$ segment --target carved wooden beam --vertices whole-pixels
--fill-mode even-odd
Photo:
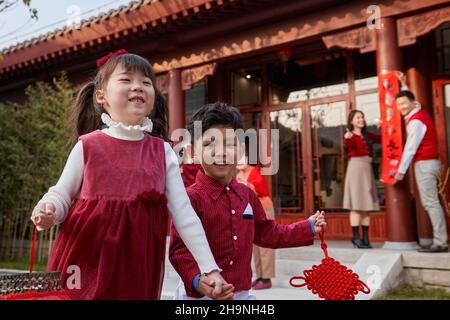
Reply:
[[[347,31],[329,35],[321,37],[327,49],[335,47],[343,48],[348,49],[359,49],[360,52],[363,53],[375,51],[375,29],[370,29],[365,26],[360,28],[352,29]]]
[[[216,69],[217,65],[216,63],[211,63],[196,67],[182,70],[181,74],[182,80],[182,90],[188,90],[194,85],[203,79],[207,76],[213,75]],[[168,73],[156,76],[156,86],[163,94],[167,94],[169,89],[169,78]]]
[[[182,90],[189,90],[193,85],[197,83],[203,79],[207,76],[213,75],[218,64],[214,63],[209,63],[211,64],[207,64],[197,67],[183,70],[182,73]]]
[[[425,34],[437,28],[442,24],[450,21],[450,6],[407,17],[398,19],[397,21],[398,43],[399,46],[404,46],[411,45],[416,43],[416,38]]]

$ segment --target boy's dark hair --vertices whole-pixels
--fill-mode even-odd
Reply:
[[[395,99],[403,97],[407,97],[410,101],[415,101],[415,97],[413,93],[411,91],[405,90],[401,90],[403,91],[400,91],[396,94]]]
[[[190,122],[187,126],[187,128],[191,136],[191,142],[194,143],[194,121],[201,121],[202,127],[201,135],[209,129],[214,126],[219,125],[232,128],[234,130],[243,129],[242,119],[240,113],[238,109],[225,103],[221,102],[217,102],[213,103],[204,105],[194,113]]]

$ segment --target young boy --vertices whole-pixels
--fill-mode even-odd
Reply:
[[[188,127],[193,139],[196,158],[200,160],[204,171],[197,174],[195,183],[187,189],[192,205],[203,224],[210,247],[226,281],[221,296],[212,296],[213,281],[201,274],[194,259],[172,225],[169,255],[170,261],[180,276],[183,283],[180,283],[175,294],[175,299],[225,299],[254,300],[255,296],[249,293],[252,278],[251,261],[253,244],[269,248],[284,248],[311,245],[315,234],[326,224],[323,212],[318,212],[306,220],[286,225],[279,224],[266,218],[265,212],[256,194],[247,186],[236,181],[235,176],[238,159],[238,149],[243,147],[238,140],[235,130],[243,128],[240,114],[237,109],[222,103],[204,105],[192,116],[192,122]],[[194,121],[201,121],[201,137],[194,136]]]

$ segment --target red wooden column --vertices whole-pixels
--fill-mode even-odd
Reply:
[[[386,213],[386,221],[387,240],[383,247],[387,249],[415,249],[419,247],[414,240],[413,229],[413,220],[411,204],[411,199],[409,193],[408,179],[406,177],[403,181],[394,185],[385,185]],[[381,28],[376,30],[376,56],[377,74],[379,74],[384,70],[401,70],[401,52],[397,42],[397,31],[395,19],[389,17],[381,18]]]
[[[181,69],[171,69],[168,73],[169,77],[168,96],[168,115],[169,129],[168,136],[171,141],[172,139],[171,135],[173,131],[179,128],[185,128],[185,111],[184,94],[182,88],[182,84]],[[172,218],[168,217],[168,224],[167,235],[171,234],[170,233],[171,219]],[[175,145],[178,141],[179,143],[178,137],[173,137]]]
[[[417,43],[411,50],[415,51],[415,55],[407,55],[405,58],[409,60],[406,66],[406,73],[410,92],[411,91],[415,95],[416,99],[429,114],[433,116],[432,100],[431,95],[431,77],[429,77],[431,66],[429,55],[429,49],[432,45],[430,37],[428,36],[418,39]],[[413,194],[415,199],[416,213],[417,229],[420,245],[431,245],[433,240],[433,231],[430,219],[426,211],[421,204],[420,198],[415,180],[415,176],[412,170],[410,176],[411,177],[410,182],[413,188]]]
[[[181,69],[171,69],[169,72],[168,104],[168,108],[169,136],[169,140],[171,137],[171,133],[176,129],[185,127],[185,110],[184,95],[182,87]]]

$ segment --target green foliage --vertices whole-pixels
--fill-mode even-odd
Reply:
[[[26,258],[19,259],[21,258],[19,258],[7,261],[4,261],[0,260],[0,269],[9,269],[22,270],[25,272],[29,270],[30,261],[29,261],[28,257]],[[38,271],[45,272],[46,267],[46,263],[35,263],[33,269],[34,271]]]
[[[392,290],[388,293],[377,298],[377,300],[450,300],[450,293],[441,288],[415,288],[407,286],[403,286]]]
[[[12,217],[16,212],[25,210],[29,215],[34,206],[50,186],[54,185],[62,171],[68,154],[67,145],[67,134],[65,128],[68,116],[68,112],[73,101],[74,91],[64,74],[55,79],[52,84],[39,82],[26,89],[27,102],[22,105],[8,103],[0,105],[0,215]]]

